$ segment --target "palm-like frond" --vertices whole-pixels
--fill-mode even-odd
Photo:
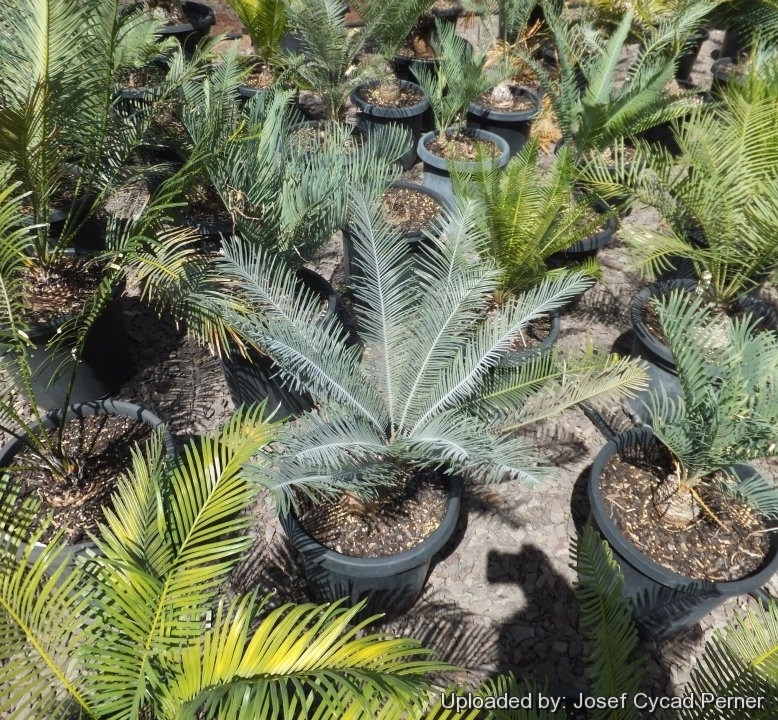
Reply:
[[[20,502],[7,474],[2,477],[0,524],[0,631],[3,641],[0,651],[0,685],[4,690],[0,703],[0,713],[12,720],[33,717],[65,718],[76,709],[88,717],[95,717],[86,692],[86,683],[71,662],[72,656],[81,645],[91,642],[89,628],[83,620],[91,599],[80,592],[78,571],[73,568],[71,553],[60,531],[45,547],[36,545],[46,528],[31,526],[35,509],[28,499]]]
[[[712,693],[712,697],[736,696],[761,700],[759,706],[747,710],[747,716],[766,720],[770,717],[778,700],[778,673],[776,667],[776,654],[778,650],[778,605],[772,600],[767,606],[761,605],[755,610],[748,608],[737,612],[724,629],[716,634],[707,644],[702,654],[692,671],[688,692],[699,698],[702,693]],[[710,717],[711,707],[703,707],[695,703],[695,707],[683,710],[678,714],[682,720],[693,720]],[[726,720],[734,720],[743,716],[744,709],[737,707],[723,707],[716,710],[716,717]]]
[[[377,207],[356,194],[354,201],[355,262],[362,268],[352,288],[365,350],[344,346],[337,325],[313,324],[305,319],[310,298],[290,299],[295,275],[256,253],[245,257],[237,246],[228,245],[219,270],[248,305],[264,311],[233,320],[247,339],[276,361],[280,371],[301,385],[323,404],[318,413],[306,414],[284,430],[284,455],[272,470],[255,472],[255,480],[274,491],[282,507],[295,500],[293,489],[319,498],[345,491],[370,495],[387,482],[395,482],[399,466],[446,468],[446,472],[460,471],[485,482],[512,477],[535,478],[543,473],[538,459],[527,443],[504,431],[508,413],[479,412],[478,401],[512,335],[534,318],[550,312],[592,282],[580,274],[545,281],[530,292],[518,296],[499,320],[484,323],[484,313],[499,278],[491,262],[479,261],[476,249],[484,239],[473,223],[475,216],[468,206],[455,210],[440,223],[441,236],[420,253],[416,267],[396,266],[398,234],[377,216]],[[610,396],[638,385],[641,372],[634,364],[591,361],[578,394],[564,392],[565,401],[555,399],[554,409],[600,394]],[[533,366],[535,375],[526,379],[525,399],[565,371]],[[517,374],[531,372],[519,367]]]
[[[463,126],[468,106],[477,96],[493,87],[510,76],[510,69],[506,63],[498,63],[487,66],[487,54],[485,50],[473,48],[464,38],[458,35],[454,24],[436,21],[435,48],[438,59],[433,70],[423,63],[412,63],[412,69],[432,108],[436,132],[441,135],[450,126]]]
[[[252,46],[267,64],[273,65],[281,51],[281,41],[288,26],[288,15],[285,2],[281,0],[229,0],[230,5],[251,39]]]
[[[640,152],[632,173],[609,181],[603,168],[595,169],[597,162],[593,160],[587,171],[588,177],[600,181],[596,189],[603,194],[631,193],[638,200],[657,208],[670,225],[671,232],[660,233],[644,228],[636,229],[624,236],[634,254],[634,263],[647,277],[654,278],[668,267],[672,255],[691,260],[700,277],[706,278],[716,302],[726,304],[754,288],[775,271],[776,218],[778,214],[776,187],[778,160],[778,143],[772,130],[778,120],[774,93],[752,97],[734,90],[727,90],[721,105],[715,112],[696,110],[675,134],[683,154],[675,161],[666,153],[651,153],[643,144],[638,144]]]
[[[372,68],[366,64],[356,64],[357,58],[368,37],[363,28],[351,33],[345,24],[342,1],[338,0],[310,0],[304,3],[290,5],[290,24],[294,27],[300,42],[302,55],[290,60],[294,76],[299,85],[320,95],[330,120],[340,119],[343,107],[352,90],[373,75]]]
[[[592,220],[586,216],[593,204],[585,197],[576,195],[572,186],[576,170],[568,147],[554,155],[551,166],[542,172],[537,164],[538,146],[536,139],[531,139],[501,172],[494,167],[465,180],[453,173],[457,194],[471,198],[476,204],[482,231],[488,238],[485,248],[503,272],[501,284],[504,289],[519,290],[529,288],[548,273],[545,261],[555,253],[564,251],[596,230],[602,224],[602,219]]]
[[[351,4],[364,22],[367,35],[377,42],[382,53],[388,57],[393,56],[398,48],[412,30],[419,17],[430,9],[435,0],[400,0],[389,5],[378,0],[358,0]]]
[[[748,314],[744,319],[732,321],[721,317],[702,305],[703,296],[689,302],[683,293],[677,292],[655,302],[667,342],[675,361],[682,394],[677,399],[669,398],[663,387],[651,394],[654,434],[669,448],[680,464],[684,481],[692,485],[709,473],[737,462],[775,453],[778,416],[778,340],[773,332],[755,332],[757,324]],[[774,513],[776,497],[775,489],[765,486],[751,488],[751,498]]]
[[[558,86],[542,66],[530,58],[525,58],[537,73],[549,95],[565,139],[573,143],[579,157],[593,150],[602,150],[621,138],[628,137],[656,125],[686,115],[694,106],[697,100],[691,94],[672,97],[665,90],[666,83],[673,77],[676,54],[698,29],[704,16],[713,7],[708,0],[693,0],[686,4],[667,22],[651,28],[623,85],[614,84],[615,72],[629,34],[634,12],[630,7],[606,41],[590,25],[570,23],[549,8],[545,15],[554,33],[558,51],[560,78]]]
[[[352,703],[358,715],[365,717],[383,705],[381,717],[407,717],[407,713],[423,707],[434,688],[423,676],[426,672],[448,668],[445,664],[426,659],[430,652],[413,640],[385,637],[375,634],[359,636],[367,621],[352,625],[361,606],[346,609],[337,604],[322,607],[313,605],[282,606],[265,616],[253,633],[250,626],[255,610],[254,597],[238,600],[227,610],[220,607],[216,614],[215,629],[206,633],[201,643],[193,644],[182,653],[175,675],[177,681],[166,688],[166,702],[173,708],[184,707],[183,718],[208,717],[293,717],[304,711],[303,690],[313,693],[324,705],[317,710],[320,714],[326,710],[340,717],[345,703]]]
[[[578,578],[574,593],[580,605],[582,630],[589,644],[587,659],[587,672],[592,681],[590,692],[594,697],[618,697],[625,693],[627,698],[633,698],[640,689],[645,669],[645,659],[639,655],[637,630],[632,620],[632,608],[623,595],[624,579],[620,573],[612,551],[591,526],[587,526],[577,539],[572,552]],[[624,708],[594,710],[592,717],[598,719],[629,720],[643,715],[629,699]]]

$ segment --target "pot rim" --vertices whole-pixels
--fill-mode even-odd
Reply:
[[[299,551],[309,553],[315,558],[315,562],[329,570],[342,573],[357,572],[363,577],[379,577],[395,573],[402,573],[425,563],[441,550],[451,536],[456,526],[460,512],[463,481],[459,475],[444,476],[450,482],[445,513],[439,525],[432,533],[411,549],[391,555],[372,558],[345,555],[327,547],[308,534],[291,509],[286,513],[280,515],[280,520],[293,546]]]
[[[632,544],[617,526],[606,506],[600,488],[599,477],[608,460],[629,444],[635,445],[652,442],[654,438],[651,428],[646,425],[630,429],[609,440],[597,455],[589,473],[588,486],[588,497],[596,525],[616,552],[633,567],[647,577],[670,588],[687,588],[691,585],[713,588],[722,593],[723,597],[746,593],[765,584],[778,569],[778,538],[772,533],[770,549],[764,563],[758,571],[737,580],[727,581],[715,581],[697,580],[676,572],[657,563]],[[728,467],[739,473],[758,473],[756,469],[746,463],[736,463]],[[767,520],[767,527],[773,528],[778,527],[778,519]]]

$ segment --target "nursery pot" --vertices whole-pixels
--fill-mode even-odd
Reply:
[[[113,289],[111,296],[90,326],[86,337],[82,355],[77,360],[72,357],[73,346],[65,342],[48,345],[61,331],[62,326],[74,319],[74,313],[61,316],[50,321],[29,326],[23,329],[31,343],[26,352],[26,359],[32,375],[32,386],[36,402],[42,409],[51,410],[63,407],[67,400],[71,403],[83,403],[106,397],[114,393],[128,377],[130,369],[129,343],[125,325],[121,297],[124,287],[119,285]],[[14,374],[16,361],[12,357],[9,366]],[[22,388],[22,378],[16,374],[15,383]],[[71,380],[73,381],[72,390],[68,398]]]
[[[430,131],[420,138],[417,147],[418,156],[424,162],[423,173],[423,185],[434,190],[446,197],[453,197],[453,187],[446,159],[433,153],[427,149],[427,143],[431,142],[438,134],[434,131]],[[500,154],[486,161],[490,166],[495,166],[501,170],[505,168],[510,158],[510,152],[508,144],[504,139],[488,131],[478,129],[465,128],[463,132],[477,139],[490,142],[498,147]],[[483,165],[476,161],[460,161],[455,161],[456,168],[462,173],[471,174],[481,172],[485,169]],[[457,132],[457,128],[451,127],[446,130],[446,135],[450,136]]]
[[[396,107],[372,104],[362,99],[359,94],[362,89],[379,86],[380,80],[374,80],[355,89],[351,94],[351,102],[359,109],[359,126],[368,133],[377,127],[393,124],[398,125],[406,129],[412,139],[411,146],[398,162],[404,171],[409,170],[415,163],[417,158],[416,149],[422,130],[422,117],[429,107],[429,103],[419,86],[411,82],[403,80],[398,81],[401,88],[421,93],[421,99],[415,104],[404,107]]]
[[[695,580],[659,565],[635,547],[624,535],[613,520],[600,486],[600,477],[607,462],[618,453],[625,461],[641,458],[654,441],[651,429],[646,426],[632,429],[610,440],[598,454],[591,468],[588,486],[588,497],[591,509],[590,520],[610,544],[624,579],[623,592],[632,602],[635,622],[643,639],[661,641],[683,632],[692,627],[702,618],[729,598],[752,592],[762,587],[778,570],[778,537],[774,531],[770,533],[770,549],[764,564],[756,573],[736,581],[716,582]],[[752,477],[756,471],[750,465],[738,464],[728,468],[740,479]],[[769,526],[775,528],[775,520]]]
[[[282,419],[300,415],[314,407],[313,398],[306,391],[294,388],[289,379],[285,378],[277,364],[268,356],[251,347],[246,348],[244,355],[234,343],[229,343],[225,353],[221,359],[221,367],[232,401],[236,407],[259,403],[267,399],[269,412],[275,412],[274,419]],[[298,272],[300,284],[319,295],[327,304],[325,317],[328,321],[337,314],[337,298],[331,285],[320,275],[302,266]]]
[[[537,345],[532,347],[521,349],[503,351],[500,356],[497,367],[504,368],[517,367],[528,361],[548,353],[557,341],[560,335],[561,329],[561,321],[558,309],[550,312],[548,316],[551,324],[548,335]]]
[[[167,458],[174,459],[177,454],[174,439],[162,420],[149,410],[132,403],[118,400],[109,399],[71,405],[65,414],[65,422],[79,418],[97,415],[110,415],[137,420],[156,430],[162,429],[164,447]],[[52,566],[54,570],[65,564],[74,564],[77,557],[96,552],[94,545],[89,541],[70,544],[65,552],[60,556],[56,565]],[[9,468],[15,458],[26,446],[22,438],[14,438],[0,448],[0,470],[4,471]],[[55,428],[62,424],[62,410],[56,410],[43,417],[43,425],[47,428]],[[30,562],[35,562],[46,549],[47,545],[37,542],[30,552]],[[36,432],[40,426],[32,423],[31,429]]]
[[[744,84],[744,76],[738,73],[738,69],[742,67],[747,74],[747,68],[736,63],[734,58],[726,56],[715,60],[711,67],[712,80],[711,85],[711,95],[715,98],[720,98],[726,85],[730,82]]]
[[[422,592],[429,570],[432,558],[443,548],[455,531],[460,510],[462,480],[455,476],[449,478],[449,493],[445,514],[438,528],[414,548],[394,555],[374,558],[358,557],[341,554],[320,543],[308,534],[291,511],[281,516],[280,521],[291,543],[300,556],[303,572],[311,595],[318,603],[333,602],[341,598],[347,598],[347,605],[352,606],[367,598],[367,604],[360,616],[365,617],[379,613],[385,614],[385,619],[394,618],[408,611],[414,604]]]
[[[647,424],[651,423],[650,390],[658,391],[661,385],[670,397],[677,397],[681,392],[674,359],[668,347],[651,333],[643,318],[643,310],[650,299],[681,289],[687,292],[694,292],[699,282],[694,278],[675,278],[652,284],[642,290],[633,300],[630,307],[630,316],[633,332],[633,343],[630,355],[644,360],[647,366],[648,386],[646,390],[636,392],[636,398],[624,401],[623,406],[626,413],[635,420]],[[775,330],[778,326],[775,314],[766,306],[749,296],[744,296],[737,301],[737,306],[759,317],[766,328]]]
[[[576,242],[566,250],[556,253],[549,258],[547,264],[551,267],[557,267],[595,257],[599,250],[611,244],[618,225],[618,220],[616,215],[606,203],[600,200],[593,204],[593,209],[605,218],[603,226],[586,237]]]
[[[354,239],[352,227],[348,224],[342,231],[345,278],[346,284],[350,283],[359,272],[354,263]],[[431,189],[417,184],[404,181],[397,181],[391,184],[391,188],[411,190],[426,195],[437,203],[441,210],[449,206],[450,199]],[[429,240],[423,232],[416,233],[404,236],[403,240],[407,247],[406,257],[417,258],[422,245],[429,245]]]
[[[676,79],[688,82],[702,46],[710,37],[709,31],[705,28],[700,28],[700,30],[691,38],[678,57],[675,74]]]
[[[156,34],[161,38],[175,37],[183,49],[188,54],[192,54],[200,41],[210,33],[210,29],[215,23],[215,15],[213,9],[207,5],[189,0],[181,3],[184,13],[189,17],[189,22],[185,23],[168,25],[160,28]]]
[[[504,139],[508,144],[511,157],[517,154],[527,141],[533,121],[538,117],[541,111],[542,103],[538,95],[527,88],[519,86],[509,86],[510,92],[515,97],[524,97],[533,103],[533,107],[527,110],[513,111],[506,111],[495,108],[489,108],[476,102],[470,104],[467,117],[469,126],[479,128],[493,133]]]

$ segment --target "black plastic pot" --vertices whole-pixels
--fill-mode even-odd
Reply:
[[[548,261],[556,266],[572,262],[578,262],[595,256],[599,250],[611,244],[618,225],[618,220],[616,215],[606,203],[600,201],[594,204],[594,210],[606,217],[604,226],[600,229],[596,230],[586,237],[576,242],[566,250],[555,254]]]
[[[477,103],[471,103],[467,115],[468,125],[474,127],[491,132],[503,138],[508,144],[511,157],[517,154],[527,141],[533,121],[540,115],[542,104],[540,97],[528,88],[517,86],[509,86],[514,97],[523,96],[528,98],[534,103],[534,107],[529,110],[511,112],[488,108]]]
[[[280,521],[293,546],[300,555],[303,572],[311,595],[317,603],[332,602],[347,597],[347,605],[352,606],[367,598],[367,604],[361,616],[365,617],[379,613],[384,613],[386,619],[394,618],[408,611],[414,604],[422,592],[429,570],[432,558],[440,551],[454,533],[459,515],[462,480],[453,476],[449,482],[449,495],[445,515],[438,528],[418,545],[410,550],[390,556],[375,558],[355,557],[341,554],[324,546],[307,533],[292,512],[281,516]]]
[[[380,80],[374,80],[355,89],[351,94],[351,102],[359,109],[359,126],[367,135],[377,127],[393,124],[406,129],[412,141],[409,150],[402,156],[399,163],[403,170],[408,170],[415,164],[417,157],[416,148],[421,134],[423,114],[429,109],[429,103],[420,87],[414,83],[402,80],[398,81],[400,86],[409,90],[415,91],[421,94],[421,100],[412,106],[402,107],[383,106],[371,104],[361,98],[359,94],[360,90],[369,87],[374,87],[380,84]]]
[[[149,410],[129,402],[109,399],[71,405],[64,416],[66,422],[73,419],[97,415],[111,415],[138,420],[154,429],[162,429],[166,456],[171,459],[175,458],[177,453],[174,439],[162,420]],[[25,449],[25,442],[19,438],[14,438],[0,448],[0,471],[9,467],[18,453]],[[53,566],[54,570],[64,564],[72,564],[78,556],[88,551],[94,552],[96,547],[90,542],[69,544],[67,551],[59,555],[59,561]],[[48,428],[61,426],[62,410],[56,410],[43,418],[43,425]],[[34,562],[47,548],[43,543],[37,543],[30,551],[30,562]],[[34,423],[30,428],[37,432],[38,426]]]
[[[675,278],[652,284],[642,290],[633,300],[630,307],[630,316],[633,332],[633,343],[630,355],[645,360],[648,377],[648,386],[646,390],[638,392],[635,399],[624,401],[623,406],[628,415],[641,423],[650,424],[652,415],[650,404],[650,390],[658,391],[662,387],[669,396],[678,396],[682,390],[677,375],[675,362],[669,348],[652,334],[643,320],[643,309],[650,299],[681,289],[687,292],[694,292],[698,284],[696,278]],[[778,329],[778,319],[772,310],[751,297],[745,296],[736,302],[738,308],[752,313],[761,319],[763,326],[772,330]]]
[[[727,84],[730,82],[744,84],[744,76],[737,73],[735,68],[739,67],[732,57],[721,57],[715,60],[711,67],[712,80],[711,85],[711,95],[715,98],[720,98]]]
[[[700,28],[699,32],[694,35],[678,57],[676,67],[675,76],[677,80],[689,81],[694,66],[697,60],[702,44],[710,38],[710,32],[705,28]]]
[[[549,315],[551,325],[549,333],[538,345],[530,348],[519,350],[512,350],[504,351],[501,355],[497,367],[504,368],[517,367],[537,357],[548,353],[557,341],[561,332],[561,320],[559,310],[554,310]]]
[[[293,389],[290,379],[284,378],[278,365],[268,356],[252,348],[248,348],[244,356],[235,344],[230,344],[221,359],[221,367],[232,401],[236,407],[259,403],[267,399],[269,412],[274,411],[274,420],[298,416],[314,407],[314,402],[310,394],[303,390]],[[300,284],[320,295],[328,303],[324,319],[330,319],[337,314],[337,297],[331,285],[320,275],[304,267],[298,271]]]
[[[435,154],[427,149],[426,144],[432,141],[437,134],[431,130],[420,138],[417,147],[418,157],[424,162],[423,175],[423,185],[439,193],[445,197],[453,197],[453,187],[446,159]],[[492,133],[478,129],[465,128],[465,132],[478,139],[494,143],[500,149],[500,155],[488,161],[501,170],[505,168],[510,158],[510,152],[508,144],[504,139]],[[482,170],[482,166],[476,161],[456,161],[456,167],[463,174],[473,174]],[[458,131],[452,127],[446,130],[447,137]]]
[[[728,582],[706,582],[692,579],[659,565],[638,550],[621,532],[612,518],[600,488],[600,477],[605,464],[617,453],[624,461],[645,462],[652,457],[651,453],[658,449],[650,428],[640,427],[628,431],[609,441],[596,457],[591,469],[588,487],[588,494],[591,510],[590,519],[613,548],[615,558],[624,577],[624,593],[632,602],[635,621],[644,640],[662,641],[686,631],[727,599],[759,590],[778,570],[778,537],[775,532],[769,533],[771,541],[769,554],[763,567],[756,573],[740,580]],[[730,468],[738,478],[743,479],[753,476],[757,472],[750,466],[738,463]],[[769,527],[775,527],[774,520]]]
[[[62,327],[75,317],[71,314],[62,316],[51,321],[30,326],[24,329],[32,345],[27,351],[26,359],[32,374],[33,390],[37,404],[43,409],[52,410],[63,407],[68,400],[70,404],[88,402],[107,397],[117,391],[129,375],[130,367],[129,343],[125,325],[121,295],[124,287],[116,287],[108,301],[89,328],[82,355],[77,361],[73,357],[71,344],[63,342],[51,343],[61,331]],[[8,364],[13,373],[16,360],[12,358]],[[67,392],[72,380],[73,384],[69,397]],[[21,378],[17,376],[16,381],[21,388]]]
[[[345,280],[348,285],[359,271],[354,266],[353,260],[354,252],[354,242],[352,229],[347,225],[342,231]],[[392,183],[391,188],[409,189],[426,195],[436,201],[442,210],[450,205],[450,199],[431,189],[418,184],[402,181]],[[404,236],[404,240],[407,246],[407,255],[412,257],[418,255],[422,245],[428,245],[429,241],[422,231],[416,234]]]
[[[188,54],[193,54],[199,42],[209,34],[211,28],[215,23],[215,15],[213,9],[207,5],[189,0],[182,2],[182,9],[190,19],[188,23],[175,24],[162,27],[156,34],[161,38],[175,37],[183,49]]]

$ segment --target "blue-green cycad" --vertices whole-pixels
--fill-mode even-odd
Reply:
[[[404,132],[396,127],[382,129],[363,142],[353,135],[353,127],[333,122],[320,126],[316,140],[310,148],[296,146],[289,129],[301,118],[290,108],[293,92],[281,90],[253,98],[240,112],[230,79],[230,58],[226,58],[221,76],[205,84],[190,84],[185,87],[186,101],[183,120],[196,146],[203,153],[203,167],[231,215],[236,233],[250,242],[279,254],[289,263],[297,265],[308,260],[347,220],[348,193],[353,189],[390,181],[398,174],[391,164],[405,152],[408,140]]]
[[[414,26],[421,15],[425,13],[432,7],[434,0],[403,0],[389,4],[378,0],[357,0],[351,4],[365,23],[368,36],[377,42],[381,53],[386,57],[393,57]]]
[[[675,361],[681,392],[677,398],[668,395],[663,386],[651,394],[653,433],[669,450],[677,466],[676,477],[682,490],[689,492],[711,474],[733,464],[778,453],[778,338],[773,331],[759,331],[757,322],[748,314],[734,320],[723,316],[704,304],[704,297],[697,295],[691,302],[685,293],[676,291],[666,297],[655,301],[660,323]],[[763,513],[778,514],[778,493],[765,479],[755,476],[738,483],[725,483],[726,488],[747,500]]]
[[[675,56],[698,27],[713,4],[707,0],[691,1],[681,12],[651,30],[640,49],[635,63],[629,68],[626,81],[620,87],[615,81],[633,18],[633,11],[629,10],[609,37],[604,37],[590,25],[570,23],[546,4],[545,9],[546,18],[555,36],[560,77],[558,85],[540,63],[531,62],[550,98],[565,141],[573,145],[579,158],[590,152],[607,148],[619,141],[662,123],[686,115],[696,102],[691,92],[672,97],[666,91],[667,84],[674,76]]]
[[[319,411],[308,413],[290,425],[283,439],[285,454],[273,472],[263,471],[257,479],[274,490],[283,506],[293,497],[293,487],[316,496],[335,495],[344,490],[367,494],[377,492],[375,486],[396,480],[398,466],[445,467],[447,471],[461,471],[480,481],[538,477],[544,473],[532,445],[513,431],[587,400],[612,398],[642,386],[643,369],[618,357],[563,359],[550,355],[495,374],[501,355],[528,322],[558,307],[591,283],[580,273],[546,281],[509,301],[498,319],[484,320],[501,275],[490,261],[480,262],[474,243],[480,242],[472,208],[454,212],[443,221],[433,250],[422,251],[416,272],[404,252],[401,235],[359,196],[354,202],[355,264],[359,271],[354,283],[355,315],[364,349],[343,344],[338,322],[310,323],[321,310],[318,297],[294,297],[294,273],[260,252],[235,244],[227,245],[224,258],[216,261],[219,277],[238,288],[258,312],[232,315],[235,326],[278,364],[282,377],[304,386],[321,404]]]
[[[0,646],[0,713],[6,718],[84,718],[106,720],[197,718],[320,717],[371,717],[401,718],[425,704],[433,689],[424,674],[443,669],[414,640],[360,634],[365,623],[352,624],[358,608],[285,605],[269,612],[255,593],[228,602],[219,592],[252,540],[246,509],[257,491],[244,472],[245,464],[273,438],[273,427],[262,420],[262,407],[235,415],[226,427],[188,447],[174,466],[165,465],[159,438],[135,453],[133,468],[123,480],[96,543],[97,555],[74,562],[60,531],[41,553],[25,543],[42,537],[29,526],[30,500],[20,505],[5,477],[0,490]]]

